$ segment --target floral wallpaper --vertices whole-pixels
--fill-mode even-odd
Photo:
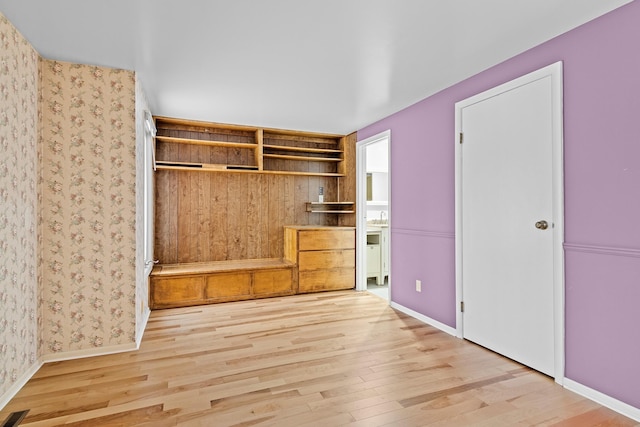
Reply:
[[[42,327],[40,344],[44,354],[76,351],[135,342],[136,302],[136,187],[135,73],[127,71],[48,60],[43,60],[41,67],[42,153],[42,204],[41,208],[42,246]]]
[[[38,250],[37,217],[38,161],[37,150],[38,94],[38,54],[4,16],[0,13],[0,397],[17,383],[37,363],[38,311],[37,301],[38,289]]]

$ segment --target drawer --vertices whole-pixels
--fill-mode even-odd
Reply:
[[[337,249],[355,249],[355,230],[351,229],[346,230],[342,229],[330,230],[332,229],[324,229],[320,230],[303,230],[299,231],[298,240],[298,251]]]
[[[213,274],[206,277],[205,299],[214,299],[227,298],[235,296],[249,296],[251,293],[251,274],[247,272],[238,272],[234,273]]]
[[[151,306],[171,306],[193,302],[197,302],[202,301],[204,280],[203,276],[188,276],[188,277],[153,279],[151,280]]]
[[[281,294],[292,293],[293,289],[292,282],[292,269],[284,269],[280,270],[272,270],[256,271],[254,274],[253,293],[254,295],[277,294]]]
[[[308,292],[343,289],[352,289],[355,285],[355,268],[345,268],[343,269],[304,271],[299,271],[299,292]]]
[[[314,251],[299,252],[299,271],[322,269],[343,268],[351,268],[355,267],[355,249],[346,249],[344,250],[336,250]]]

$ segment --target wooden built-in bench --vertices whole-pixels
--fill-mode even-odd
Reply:
[[[297,276],[294,272],[296,264],[284,259],[265,258],[267,259],[252,259],[156,265],[150,276],[150,305],[152,309],[179,307],[204,304],[297,294]]]

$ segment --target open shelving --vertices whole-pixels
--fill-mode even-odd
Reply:
[[[344,151],[342,147],[342,135],[261,128],[256,127],[203,122],[163,117],[155,117],[158,133],[156,137],[156,170],[194,170],[208,172],[219,172],[254,173],[334,177],[343,177],[345,174],[341,165],[344,161]]]

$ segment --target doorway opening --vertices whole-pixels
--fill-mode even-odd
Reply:
[[[391,223],[390,146],[392,133],[388,130],[358,142],[356,146],[356,160],[357,190],[356,205],[357,209],[356,246],[357,259],[356,266],[356,291],[368,291],[388,301],[391,301],[390,236],[389,228]]]

